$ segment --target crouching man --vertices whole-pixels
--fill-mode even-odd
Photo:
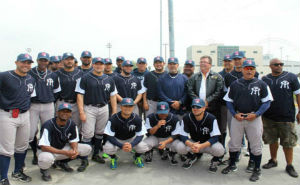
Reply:
[[[92,150],[90,146],[86,144],[82,144],[78,143],[79,139],[78,129],[75,123],[70,119],[72,112],[72,106],[66,103],[64,103],[59,105],[57,115],[57,117],[51,119],[44,123],[41,129],[41,137],[39,142],[42,152],[38,156],[38,165],[42,174],[42,179],[45,181],[51,181],[51,176],[49,172],[49,169],[54,163],[65,171],[68,172],[72,172],[73,170],[68,164],[69,161],[78,157],[79,155],[82,160],[81,164],[78,168],[77,171],[81,172],[85,170],[88,165],[87,157]]]

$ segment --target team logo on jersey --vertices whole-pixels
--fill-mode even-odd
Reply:
[[[138,84],[134,82],[132,83],[131,84],[131,89],[136,89],[137,85]]]
[[[68,140],[70,138],[72,134],[70,132],[67,137],[68,137]]]
[[[34,84],[31,83],[27,84],[27,91],[31,93],[32,91],[33,93],[33,85]]]
[[[52,86],[53,88],[53,82],[54,82],[52,78],[48,78],[47,81],[46,86]]]
[[[172,128],[172,127],[173,126],[169,125],[165,127],[166,132],[170,132]]]
[[[136,128],[136,126],[134,125],[130,125],[129,127],[129,131],[134,131]]]
[[[105,89],[103,90],[108,91],[109,91],[111,86],[110,84],[105,84]]]
[[[209,128],[205,127],[203,128],[202,129],[202,134],[205,135],[209,134]]]
[[[252,94],[260,96],[260,90],[262,90],[258,87],[252,87],[251,89],[251,93],[249,94],[254,95]]]
[[[289,89],[289,82],[285,80],[281,82],[281,84],[280,88],[283,89],[281,88]]]

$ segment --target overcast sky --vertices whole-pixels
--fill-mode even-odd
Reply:
[[[38,52],[45,51],[53,55],[60,55],[64,52],[73,52],[78,59],[82,50],[90,50],[94,56],[108,57],[108,50],[106,46],[107,42],[112,42],[111,55],[113,62],[118,55],[123,55],[126,59],[135,60],[139,57],[144,57],[152,64],[153,58],[160,54],[159,41],[159,24],[160,6],[159,0],[86,0],[82,1],[66,0],[1,0],[0,7],[0,35],[1,71],[15,68],[14,63],[18,54],[26,52],[26,48],[32,48],[31,55],[36,58]],[[175,54],[182,63],[186,58],[186,48],[192,45],[204,45],[212,43],[223,43],[227,45],[264,45],[264,53],[270,52],[280,58],[280,47],[282,47],[283,57],[287,57],[292,60],[300,60],[299,50],[300,46],[300,4],[298,0],[179,0],[174,0]],[[163,0],[163,43],[168,43],[168,25],[167,0]]]

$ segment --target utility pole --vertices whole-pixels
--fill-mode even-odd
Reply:
[[[175,51],[174,47],[175,43],[174,38],[174,28],[173,11],[173,0],[168,0],[169,16],[169,43],[170,57],[175,57]]]
[[[167,49],[168,43],[164,43],[163,46],[164,44],[165,55],[165,59],[164,59],[166,63],[167,61]]]
[[[111,52],[112,44],[110,42],[105,46],[108,48],[109,54],[109,59],[111,56],[110,57],[111,53],[110,55]]]

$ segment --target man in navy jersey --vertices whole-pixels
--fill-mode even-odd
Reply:
[[[55,100],[54,93],[58,93],[61,90],[59,86],[58,79],[56,73],[49,71],[47,67],[50,58],[48,53],[44,52],[39,52],[37,59],[38,66],[33,68],[28,73],[35,79],[36,83],[35,92],[36,90],[36,96],[31,99],[31,106],[29,111],[30,113],[30,136],[29,140],[33,153],[33,157],[32,164],[37,165],[37,154],[36,156],[37,148],[37,142],[36,135],[38,131],[38,125],[39,123],[43,124],[54,116],[55,112],[54,107],[54,102]]]
[[[157,87],[158,87],[159,98],[163,101],[168,102],[170,106],[170,112],[176,114],[179,118],[180,120],[183,116],[184,112],[183,107],[184,107],[187,94],[185,90],[185,86],[188,79],[185,75],[178,73],[178,69],[179,65],[178,60],[176,57],[172,57],[168,59],[168,68],[169,72],[168,74],[164,74],[161,78],[158,79],[158,83]]]
[[[15,168],[12,174],[12,178],[24,182],[30,182],[32,178],[23,173],[22,169],[25,159],[28,146],[30,129],[30,118],[29,111],[31,102],[30,98],[35,96],[35,80],[27,73],[31,69],[31,65],[33,62],[32,57],[28,54],[19,54],[16,61],[16,69],[11,71],[1,72],[0,75],[0,141],[0,176],[1,184],[9,185],[8,172],[11,157],[14,155],[15,163]]]
[[[224,98],[226,102],[227,107],[233,116],[230,128],[230,140],[229,144],[230,162],[228,166],[224,169],[222,171],[223,174],[227,174],[232,172],[237,171],[236,160],[236,156],[241,148],[242,140],[245,133],[247,137],[250,145],[250,151],[253,157],[254,169],[249,169],[250,165],[248,164],[246,171],[252,174],[249,180],[252,181],[257,181],[261,175],[261,171],[260,167],[262,155],[262,144],[261,140],[262,136],[262,123],[261,116],[269,107],[273,98],[269,88],[267,84],[261,80],[254,77],[256,70],[256,66],[253,60],[248,59],[243,62],[243,77],[233,82],[228,89],[228,91]]]
[[[116,59],[116,62],[117,66],[114,71],[116,73],[121,74],[122,69],[122,65],[125,60],[126,59],[122,56],[118,56]]]
[[[199,98],[195,98],[192,102],[192,111],[184,116],[182,122],[180,141],[175,141],[176,150],[179,154],[186,155],[189,159],[183,164],[182,168],[188,169],[198,160],[197,154],[208,153],[213,156],[209,170],[210,172],[215,173],[217,170],[218,157],[222,156],[224,153],[224,149],[222,145],[218,141],[220,133],[217,121],[215,116],[206,111],[206,104],[204,100]]]
[[[92,71],[92,68],[93,70],[91,63],[92,65],[92,55],[90,51],[83,51],[81,54],[80,61],[81,59],[82,65],[78,67],[78,68],[84,72],[84,74],[88,73],[88,72]]]
[[[151,114],[156,112],[157,103],[159,102],[159,97],[157,85],[158,80],[162,75],[166,74],[164,67],[165,63],[162,57],[158,56],[154,58],[153,63],[155,70],[152,71],[145,74],[144,78],[144,82],[143,84],[145,88],[146,92],[146,93],[143,94],[143,103],[144,109],[146,112],[146,117]]]
[[[68,164],[69,161],[76,158],[78,156],[87,158],[92,149],[89,145],[85,144],[79,143],[79,138],[78,129],[75,123],[70,119],[71,115],[72,109],[71,105],[66,103],[58,105],[58,109],[57,116],[51,119],[44,123],[41,129],[41,137],[39,143],[42,151],[38,154],[38,165],[42,174],[42,179],[45,181],[51,181],[51,176],[49,172],[49,169],[54,163],[65,171],[68,172],[72,172],[73,170]],[[82,172],[85,170],[88,164],[87,159],[78,167],[77,171]]]
[[[277,151],[279,146],[278,142],[278,138],[280,138],[280,145],[282,145],[286,160],[287,165],[286,167],[286,171],[290,176],[294,177],[298,177],[298,174],[295,170],[292,164],[293,160],[293,149],[297,144],[297,136],[295,126],[295,108],[293,95],[295,95],[298,106],[298,112],[296,116],[298,124],[300,124],[300,86],[299,81],[296,75],[289,72],[283,71],[283,64],[279,59],[275,58],[270,61],[270,66],[272,73],[269,74],[263,77],[262,80],[267,83],[270,87],[274,100],[271,104],[270,108],[263,114],[263,123],[264,127],[263,131],[263,137],[265,144],[269,144],[271,158],[267,164],[263,165],[263,169],[269,169],[277,166]]]
[[[58,68],[60,61],[58,56],[51,56],[50,59],[51,64],[52,63],[50,67],[51,68],[47,68],[53,72],[56,72],[57,71],[59,67]]]
[[[171,150],[168,152],[164,152],[165,155],[162,155],[161,160],[165,160],[169,157],[172,166],[179,164],[175,158],[176,152],[173,144],[176,139],[180,133],[181,126],[180,125],[180,121],[177,116],[169,112],[169,104],[166,102],[159,102],[157,105],[157,112],[149,115],[146,119],[145,126],[147,130],[149,135],[144,141],[147,145],[150,150],[145,153],[145,163],[151,163],[153,154],[153,148],[157,148],[161,150],[166,149]]]
[[[105,132],[104,132],[107,136],[107,141],[103,148],[105,153],[109,154],[111,158],[111,162],[110,167],[112,169],[117,169],[117,158],[116,154],[119,149],[123,150],[125,152],[131,152],[133,148],[135,150],[134,161],[138,168],[143,168],[144,166],[141,156],[143,153],[149,150],[146,144],[142,141],[144,136],[146,133],[146,129],[141,119],[137,114],[133,113],[134,105],[135,105],[133,99],[129,98],[123,98],[121,104],[121,111],[114,115],[109,119],[105,128]]]
[[[71,53],[64,53],[62,59],[63,65],[64,63],[64,68],[56,72],[58,76],[61,89],[61,91],[57,94],[58,99],[56,104],[59,105],[63,103],[67,103],[71,105],[72,107],[72,118],[71,118],[76,124],[80,131],[81,129],[81,122],[79,116],[78,108],[76,103],[77,97],[77,95],[75,91],[76,85],[76,81],[82,77],[84,73],[83,72],[83,71],[79,69],[74,67],[74,55]]]
[[[128,98],[132,98],[134,101],[135,107],[134,105],[134,110],[133,112],[137,114],[139,113],[138,110],[137,103],[141,101],[142,97],[142,95],[145,91],[139,79],[133,75],[131,73],[133,69],[133,65],[132,61],[128,60],[125,60],[122,64],[122,69],[121,74],[117,74],[113,77],[115,82],[116,87],[118,92],[117,97],[117,102],[119,102],[117,107],[117,111],[120,111],[120,102],[122,102],[122,99],[126,97]]]
[[[117,74],[113,72],[112,67],[113,67],[112,64],[112,60],[109,58],[105,58],[104,60],[105,64],[104,73],[105,74],[111,77],[115,76]]]
[[[91,144],[92,139],[94,136],[94,152],[92,158],[95,161],[101,163],[106,163],[99,155],[99,151],[102,147],[102,143],[104,130],[106,124],[109,117],[109,113],[108,102],[110,101],[112,108],[112,114],[115,114],[117,110],[116,107],[116,97],[117,91],[113,79],[104,73],[104,61],[101,57],[93,58],[92,64],[93,70],[82,77],[77,83],[76,89],[77,95],[77,101],[80,117],[82,124],[82,128],[81,132],[82,136],[82,142],[84,143]]]

